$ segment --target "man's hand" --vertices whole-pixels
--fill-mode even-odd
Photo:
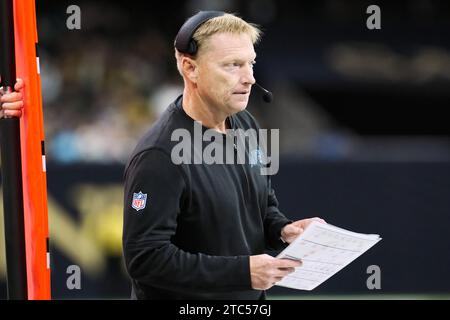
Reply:
[[[6,93],[2,90],[0,90],[0,107],[1,105],[0,114],[0,118],[7,117],[21,117],[22,113],[23,103],[23,97],[21,92],[18,92],[24,87],[24,83],[22,79],[18,79],[14,87],[15,91],[14,92]]]
[[[292,260],[286,259],[281,259],[275,258],[266,254],[250,256],[250,265],[251,283],[253,289],[261,290],[265,290],[270,288],[277,282],[283,279],[287,275],[295,271],[295,267],[301,266],[301,261]]]
[[[299,220],[287,225],[282,229],[281,234],[282,239],[286,242],[289,243],[293,242],[299,235],[303,233],[306,228],[314,221],[317,221],[323,223],[327,223],[323,219],[317,217],[311,218]]]

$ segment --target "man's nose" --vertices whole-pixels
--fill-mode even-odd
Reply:
[[[244,72],[241,79],[244,84],[248,84],[253,85],[256,81],[253,75],[253,69],[251,66],[247,66],[249,67],[245,68]]]

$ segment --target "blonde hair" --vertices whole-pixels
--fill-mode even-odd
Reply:
[[[253,44],[258,43],[262,35],[262,32],[256,24],[246,22],[241,18],[233,14],[225,13],[224,15],[210,19],[203,23],[194,33],[192,38],[197,42],[198,52],[206,47],[208,38],[214,34],[219,33],[229,33],[238,35],[243,34],[249,35]],[[177,62],[177,68],[180,74],[183,76],[181,66],[181,59],[184,54],[175,49],[175,55]]]

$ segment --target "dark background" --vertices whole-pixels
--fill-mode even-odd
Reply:
[[[302,298],[306,295],[354,295],[401,294],[405,296],[449,295],[450,291],[450,158],[450,128],[446,114],[450,99],[450,3],[443,1],[313,1],[309,2],[260,0],[246,1],[40,1],[36,3],[43,88],[46,141],[48,148],[48,192],[56,206],[51,206],[49,219],[52,254],[52,285],[54,298],[128,298],[129,286],[123,267],[120,244],[121,190],[123,165],[137,140],[150,126],[170,100],[180,92],[181,78],[177,73],[172,44],[177,31],[185,19],[200,9],[218,9],[237,13],[245,19],[261,25],[265,35],[256,49],[258,55],[255,73],[258,82],[273,91],[275,99],[271,105],[262,103],[258,91],[254,92],[248,108],[258,119],[263,127],[280,129],[281,171],[272,178],[282,210],[292,219],[319,216],[333,224],[359,232],[380,234],[384,240],[311,293],[279,288],[270,289],[269,296]],[[72,264],[80,265],[82,272],[82,290],[68,290],[66,268]],[[368,30],[366,7],[376,3],[381,9],[381,30]],[[73,3],[81,8],[81,30],[68,30],[66,8]],[[370,264],[381,267],[381,290],[367,290],[367,268]],[[2,298],[7,295],[3,282]],[[64,243],[64,234],[72,240]]]

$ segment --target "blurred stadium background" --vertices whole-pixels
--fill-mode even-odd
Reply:
[[[182,83],[176,69],[173,53],[173,38],[186,18],[201,9],[214,9],[230,11],[262,26],[266,35],[257,49],[258,56],[255,71],[258,82],[274,92],[275,100],[271,105],[263,104],[258,94],[253,95],[249,108],[264,128],[280,128],[281,170],[273,179],[282,210],[293,219],[318,215],[336,225],[359,232],[380,234],[384,239],[356,261],[311,293],[279,288],[269,290],[269,298],[299,299],[314,298],[450,298],[450,126],[446,113],[450,100],[450,2],[421,0],[386,2],[319,0],[310,2],[263,0],[201,0],[146,2],[142,1],[64,1],[36,0],[46,136],[53,297],[57,299],[90,298],[129,298],[130,288],[123,265],[121,249],[122,209],[122,175],[124,163],[138,139],[151,125],[172,99],[182,92]],[[368,30],[366,9],[371,3],[381,6],[382,30]],[[80,266],[82,273],[81,290],[68,290],[66,268],[73,264]],[[71,3],[81,7],[81,30],[68,30],[66,9]],[[367,290],[368,265],[378,265],[381,269],[381,290]],[[0,237],[0,298],[6,298],[4,244]]]

